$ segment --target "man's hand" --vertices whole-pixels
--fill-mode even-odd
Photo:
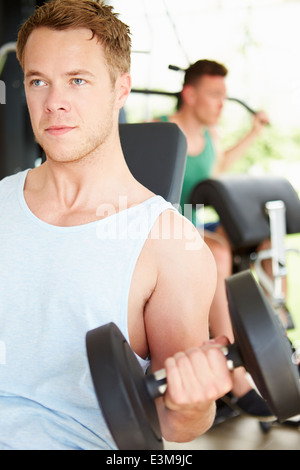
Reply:
[[[169,409],[175,411],[196,410],[201,409],[206,406],[208,402],[212,402],[223,396],[231,390],[232,386],[232,375],[228,368],[226,358],[221,348],[229,342],[223,337],[222,337],[205,343],[200,348],[192,348],[184,352],[177,353],[172,357],[166,360],[165,365],[167,376],[167,382],[168,386],[164,399],[165,406]]]
[[[254,116],[252,128],[253,132],[257,135],[259,135],[266,125],[269,125],[269,119],[267,115],[264,111],[258,111]]]

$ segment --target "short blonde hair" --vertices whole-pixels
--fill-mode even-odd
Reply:
[[[106,5],[102,0],[52,0],[37,8],[34,12],[25,22],[19,31],[17,43],[17,57],[23,69],[24,65],[24,51],[29,36],[35,28],[43,27],[47,27],[54,30],[60,30],[80,28],[86,28],[92,30],[92,35],[91,40],[95,35],[103,48],[105,57],[110,75],[113,83],[118,75],[130,71],[131,50],[131,43],[129,27],[118,19],[117,14],[113,12],[113,7]]]

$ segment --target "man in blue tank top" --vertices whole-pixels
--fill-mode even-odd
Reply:
[[[189,441],[206,431],[214,420],[216,400],[232,388],[232,380],[224,355],[216,345],[208,344],[208,315],[216,283],[216,270],[212,255],[194,227],[167,203],[136,181],[125,163],[118,132],[118,116],[130,91],[130,45],[129,30],[105,3],[88,0],[54,0],[40,7],[22,27],[18,36],[17,55],[24,72],[25,93],[35,138],[45,151],[46,161],[41,166],[4,179],[0,184],[0,338],[3,352],[0,365],[0,449],[113,449],[114,444],[97,404],[91,381],[84,345],[86,331],[113,320],[129,341],[144,368],[150,355],[152,370],[166,367],[168,386],[167,393],[156,402],[163,435],[169,441]],[[141,226],[140,237],[133,236]],[[164,227],[170,236],[164,238]]]

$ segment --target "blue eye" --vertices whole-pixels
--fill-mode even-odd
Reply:
[[[45,84],[46,83],[42,80],[38,79],[34,79],[33,81],[32,79],[31,85],[35,87],[39,87]]]
[[[74,78],[73,81],[75,85],[79,85],[79,86],[84,84],[85,83],[86,83],[84,79],[78,78]]]

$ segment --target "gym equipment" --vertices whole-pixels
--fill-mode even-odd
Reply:
[[[163,449],[163,442],[154,400],[165,393],[166,387],[165,371],[161,370],[149,375],[145,376],[132,350],[124,337],[115,324],[110,323],[88,332],[86,336],[87,354],[92,378],[96,394],[105,419],[118,448],[122,450],[145,450]],[[226,280],[227,295],[236,343],[227,347],[224,352],[227,357],[229,366],[237,367],[243,365],[252,377],[258,389],[274,414],[281,422],[300,413],[300,396],[299,373],[292,361],[292,350],[281,324],[277,320],[261,288],[257,283],[250,271],[243,271],[232,276]]]
[[[248,111],[252,114],[254,115],[257,114],[257,111],[256,111],[248,105],[248,104],[241,100],[233,97],[227,97],[226,99],[229,101],[233,101],[239,103],[241,105]]]
[[[0,47],[0,77],[1,75],[1,74],[5,64],[7,56],[10,52],[16,52],[16,42],[9,42]]]
[[[34,167],[36,161],[40,156],[40,149],[34,137],[31,127],[30,119],[27,107],[23,84],[24,78],[22,70],[16,58],[15,49],[17,34],[21,24],[33,13],[35,7],[38,3],[42,3],[42,0],[14,0],[12,1],[1,1],[0,6],[0,79],[5,85],[5,105],[0,105],[0,179],[26,169]]]
[[[180,203],[180,199],[186,162],[187,150],[187,144],[186,139],[183,133],[175,123],[151,122],[149,123],[119,124],[119,128],[121,144],[125,159],[129,168],[133,175],[138,181],[156,194],[160,195],[170,202],[175,205]]]
[[[133,88],[131,91],[132,93],[148,95],[157,95],[173,97],[173,98],[180,99],[180,96],[181,92],[169,92],[157,90],[143,89],[137,89]],[[253,115],[257,114],[257,111],[256,111],[252,108],[244,101],[240,99],[233,97],[226,97],[227,100],[230,101],[236,102],[242,106]],[[266,123],[267,126],[270,123]],[[171,68],[171,66],[168,67]]]
[[[286,305],[286,300],[282,285],[282,278],[287,275],[286,260],[286,252],[292,252],[300,254],[297,249],[285,249],[285,234],[300,233],[300,201],[298,195],[290,183],[285,178],[277,177],[256,177],[245,175],[228,175],[213,179],[208,179],[199,183],[194,189],[190,201],[192,205],[201,204],[213,207],[216,212],[233,248],[233,271],[237,272],[248,268],[253,261],[259,282],[267,292],[275,312],[280,316],[284,312],[284,325],[288,330],[294,327],[293,321]],[[272,278],[268,276],[262,267],[262,262],[267,259],[271,259],[272,265]],[[270,249],[257,252],[257,247],[264,241],[270,239]]]
[[[258,111],[255,110],[251,107],[244,101],[240,99],[233,97],[227,97],[225,98],[229,101],[235,102],[239,104],[247,110],[250,114],[254,115],[258,114]],[[262,123],[266,126],[270,126],[270,122],[268,121],[262,121]]]

